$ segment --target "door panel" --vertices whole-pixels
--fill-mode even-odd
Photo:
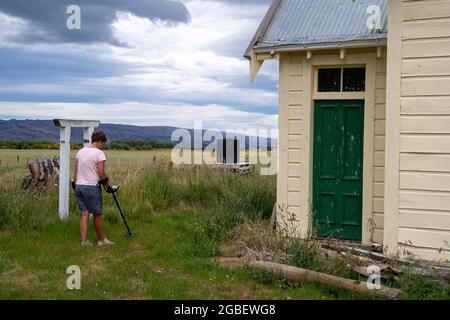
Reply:
[[[362,228],[362,177],[364,106],[364,101],[354,100],[341,100],[337,101],[315,101],[314,112],[314,154],[313,177],[313,211],[315,227],[319,236],[336,237],[354,240],[361,240]]]
[[[320,132],[319,139],[321,139],[322,148],[322,152],[320,154],[320,161],[322,165],[320,167],[320,177],[324,179],[336,179],[337,160],[338,142],[335,133],[337,129],[337,125],[336,121],[337,117],[337,110],[336,106],[330,105],[324,105],[320,107],[321,111],[322,118],[320,123],[319,132]]]

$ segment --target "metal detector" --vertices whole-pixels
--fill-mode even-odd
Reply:
[[[131,231],[128,225],[124,214],[121,208],[117,199],[116,194],[118,191],[120,187],[118,186],[110,186],[106,187],[103,183],[104,190],[108,193],[111,193],[116,204],[118,208],[125,225],[127,229],[127,234],[126,232],[125,237],[130,238],[136,236],[136,234],[132,232]]]

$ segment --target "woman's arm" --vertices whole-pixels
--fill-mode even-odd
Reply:
[[[104,161],[100,161],[97,163],[97,167],[100,180],[103,180],[107,178],[106,171],[105,166],[106,168],[106,160]]]

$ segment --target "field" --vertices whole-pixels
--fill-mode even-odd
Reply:
[[[205,168],[181,167],[172,171],[167,165],[170,158],[170,150],[142,151],[107,151],[109,175],[113,183],[121,185],[119,199],[127,215],[129,224],[137,236],[130,239],[123,238],[125,228],[110,196],[104,194],[104,216],[106,236],[116,244],[110,247],[79,246],[78,210],[72,195],[70,205],[70,218],[61,222],[57,215],[57,187],[52,185],[46,192],[38,195],[20,190],[20,181],[27,174],[26,163],[37,156],[56,156],[58,152],[45,150],[0,150],[0,248],[0,299],[358,299],[369,298],[312,283],[299,285],[277,280],[267,275],[254,272],[247,267],[227,268],[220,265],[217,260],[237,235],[251,238],[252,233],[241,227],[255,224],[262,227],[270,216],[276,195],[276,176],[261,176],[257,172],[244,176],[228,173],[217,173]],[[80,266],[81,273],[81,290],[69,290],[65,284],[69,276],[65,270],[72,265]],[[299,247],[294,257],[303,264],[312,261],[310,252]],[[445,292],[438,288],[418,298],[445,298]],[[95,243],[95,235],[90,224],[89,239]]]

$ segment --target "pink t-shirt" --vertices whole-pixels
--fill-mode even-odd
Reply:
[[[98,162],[102,161],[106,161],[106,157],[103,151],[97,148],[89,147],[85,147],[80,150],[77,154],[76,158],[78,162],[77,180],[75,184],[80,185],[97,186],[99,180],[99,176],[97,166]]]

